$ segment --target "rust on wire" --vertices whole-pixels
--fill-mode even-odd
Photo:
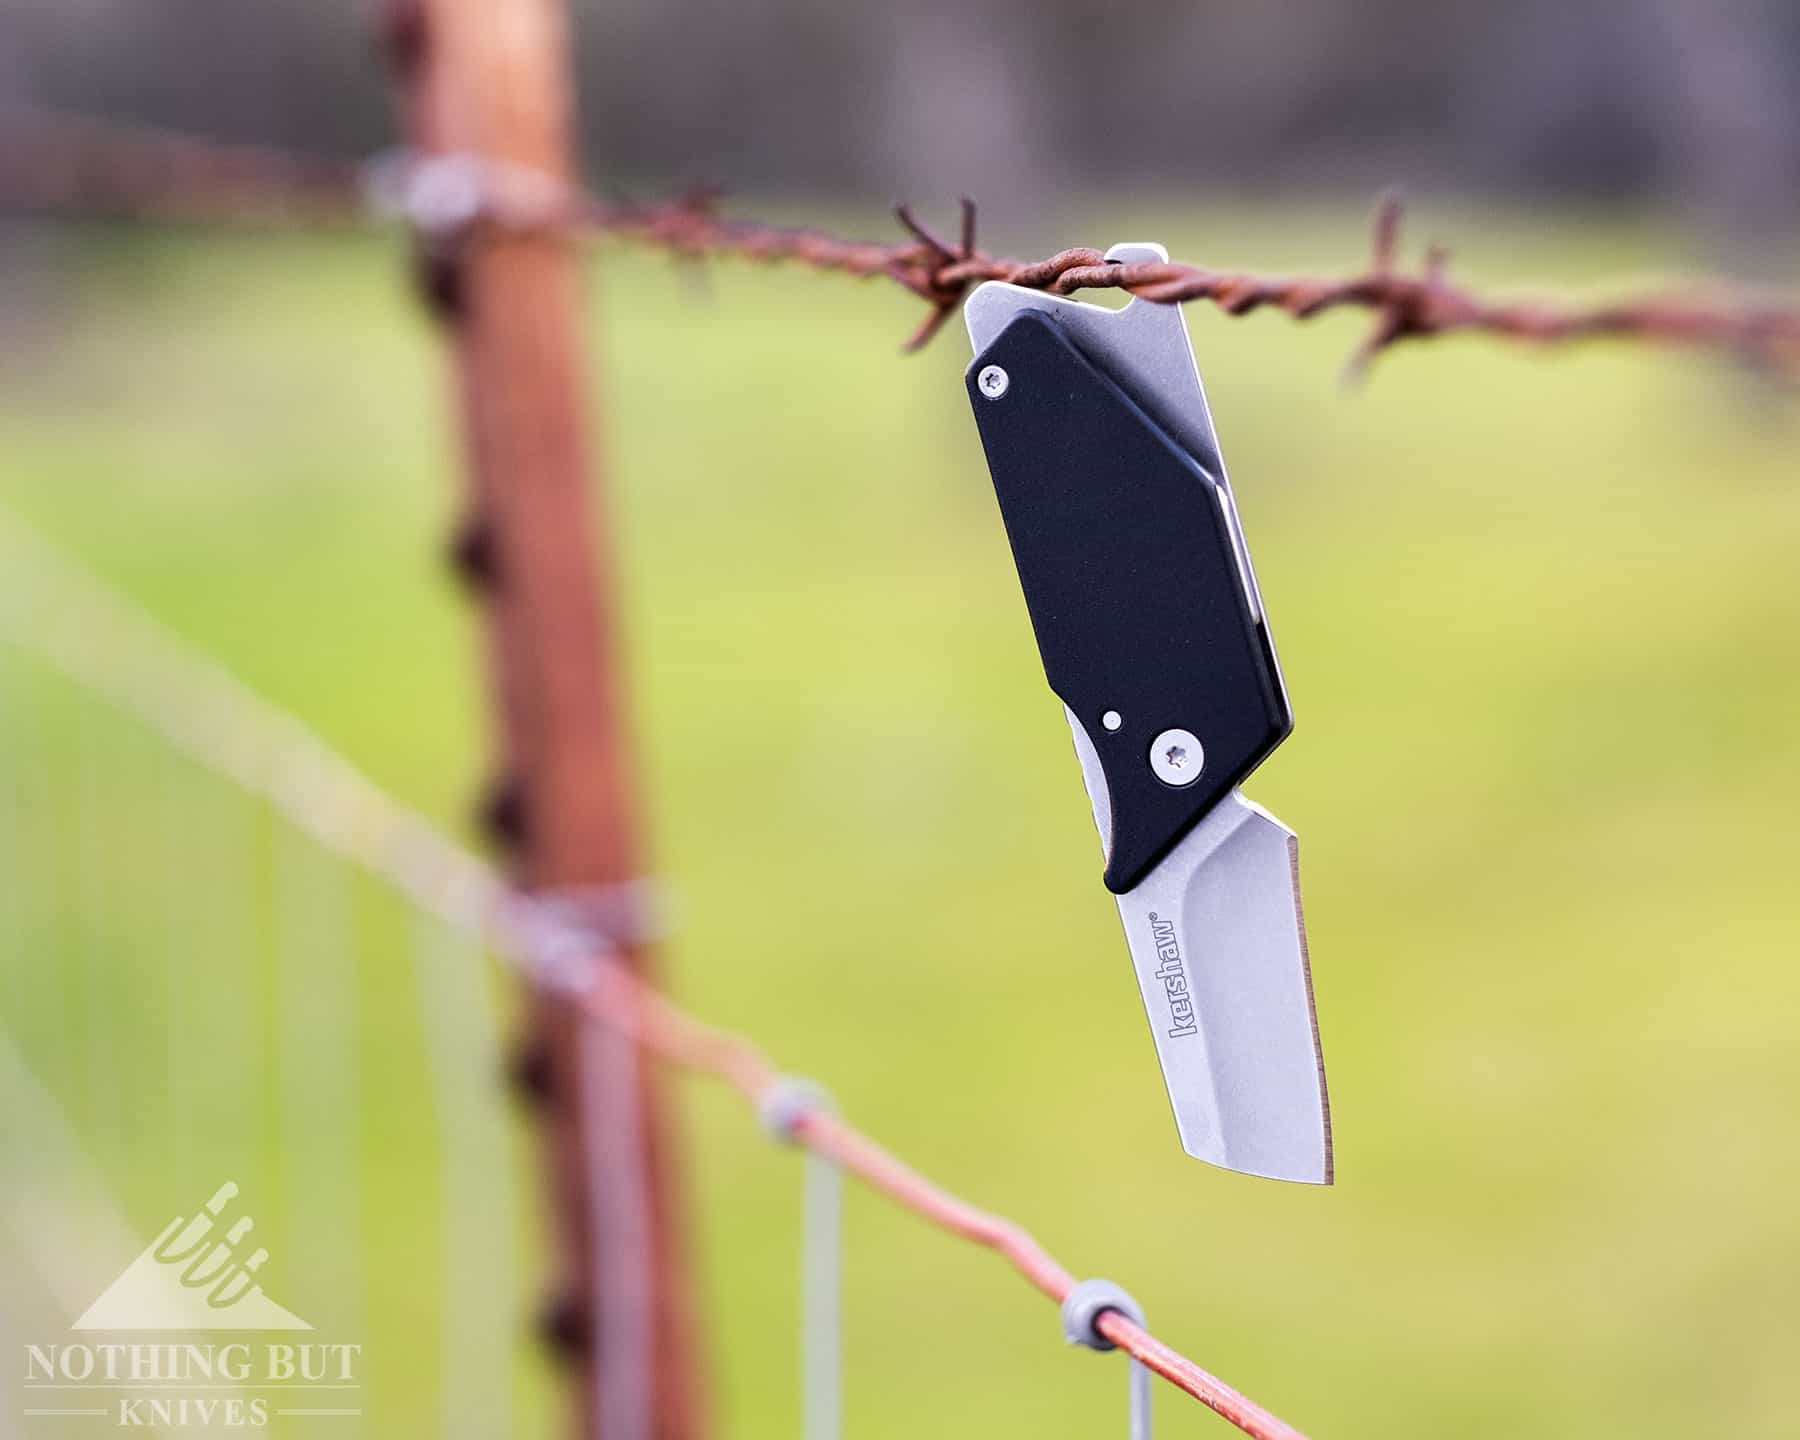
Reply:
[[[1370,262],[1364,270],[1337,279],[1267,275],[1168,261],[1108,262],[1101,250],[1075,246],[1034,262],[993,256],[974,246],[974,204],[965,200],[962,237],[953,247],[919,223],[905,206],[898,214],[911,239],[887,245],[847,241],[813,229],[790,229],[725,218],[695,206],[611,207],[589,204],[570,218],[588,227],[688,256],[730,256],[758,263],[786,262],[857,276],[884,275],[927,302],[932,311],[906,347],[915,350],[933,336],[973,286],[993,279],[1064,296],[1084,290],[1118,289],[1157,303],[1207,302],[1234,318],[1268,307],[1303,321],[1335,309],[1366,309],[1374,325],[1350,364],[1361,372],[1379,353],[1402,341],[1468,331],[1546,345],[1602,336],[1730,352],[1773,370],[1800,375],[1800,305],[1749,298],[1698,285],[1592,305],[1535,300],[1491,301],[1449,281],[1447,251],[1433,246],[1416,273],[1401,268],[1398,258],[1402,208],[1391,195],[1377,209]],[[498,209],[489,215],[491,223],[532,223]]]
[[[788,1134],[792,1140],[828,1158],[895,1203],[945,1232],[997,1252],[1034,1288],[1059,1305],[1076,1283],[1072,1274],[1016,1222],[980,1208],[941,1187],[836,1114],[815,1107],[799,1115]],[[759,1109],[783,1080],[781,1073],[751,1039],[697,1020],[647,983],[612,964],[600,963],[591,984],[571,996],[593,1021],[619,1032],[666,1063],[723,1081]],[[1117,1347],[1255,1440],[1306,1440],[1302,1433],[1118,1311],[1105,1311],[1095,1327]],[[503,935],[500,946],[531,975],[532,957]]]
[[[1696,282],[1598,304],[1544,299],[1492,300],[1449,280],[1447,251],[1433,246],[1415,271],[1400,264],[1401,205],[1390,195],[1377,208],[1370,259],[1363,269],[1340,277],[1283,276],[1175,262],[1108,263],[1102,250],[1074,246],[1033,262],[996,256],[977,247],[975,204],[964,199],[957,240],[943,240],[904,205],[897,211],[904,238],[890,242],[856,241],[815,228],[778,226],[722,215],[716,192],[697,191],[657,204],[611,203],[565,189],[547,177],[484,166],[466,156],[394,157],[374,167],[253,147],[231,146],[30,111],[0,117],[0,199],[60,211],[209,219],[352,218],[372,205],[403,215],[425,232],[430,252],[444,256],[492,231],[541,230],[619,237],[691,262],[717,257],[888,280],[922,299],[929,311],[906,345],[916,350],[933,338],[973,286],[995,279],[1060,295],[1114,288],[1162,304],[1206,302],[1234,318],[1269,308],[1303,321],[1340,308],[1366,311],[1373,323],[1349,364],[1355,374],[1400,342],[1469,331],[1544,346],[1600,337],[1725,353],[1787,376],[1800,376],[1800,301],[1742,295],[1714,283]],[[427,43],[416,0],[393,0],[384,30],[390,57],[404,69]]]

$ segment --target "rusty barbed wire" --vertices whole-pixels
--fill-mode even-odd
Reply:
[[[0,208],[123,219],[155,219],[273,223],[354,222],[367,214],[359,162],[262,146],[229,144],[36,109],[13,108],[0,113]]]
[[[1449,278],[1449,251],[1432,245],[1415,270],[1400,263],[1402,204],[1390,195],[1377,206],[1369,260],[1361,269],[1338,277],[1287,276],[1169,261],[1110,263],[1099,249],[1075,246],[1032,261],[990,255],[976,244],[976,204],[963,200],[958,238],[945,241],[904,205],[896,213],[904,238],[890,242],[853,240],[818,228],[782,226],[724,215],[715,192],[697,192],[656,204],[616,203],[565,190],[546,177],[507,172],[468,156],[389,154],[366,166],[257,147],[229,146],[34,111],[0,118],[0,198],[65,212],[208,219],[353,218],[370,206],[401,216],[446,246],[506,233],[563,233],[617,238],[688,260],[723,258],[889,280],[924,301],[928,312],[904,348],[918,350],[936,335],[975,285],[994,279],[1059,295],[1111,288],[1162,304],[1205,302],[1233,317],[1271,309],[1302,321],[1347,308],[1369,313],[1373,324],[1350,361],[1353,374],[1402,341],[1476,332],[1543,347],[1607,338],[1727,354],[1783,376],[1800,377],[1800,299],[1746,295],[1715,281],[1696,281],[1611,300],[1491,299]]]
[[[577,223],[691,258],[729,256],[759,263],[788,262],[854,276],[885,276],[924,300],[931,310],[904,348],[915,351],[932,339],[974,286],[992,279],[1065,296],[1084,290],[1115,289],[1158,303],[1207,302],[1234,318],[1269,307],[1302,321],[1345,307],[1372,312],[1375,324],[1352,358],[1351,373],[1361,373],[1379,353],[1405,340],[1473,331],[1544,345],[1607,336],[1729,352],[1766,369],[1800,375],[1800,304],[1735,295],[1716,285],[1699,285],[1588,305],[1536,299],[1493,301],[1448,281],[1448,251],[1433,245],[1416,272],[1398,263],[1403,205],[1390,194],[1376,208],[1370,261],[1363,270],[1338,278],[1266,275],[1171,261],[1109,262],[1101,250],[1075,246],[1034,262],[995,256],[975,246],[975,202],[963,200],[961,234],[954,245],[936,236],[904,205],[895,214],[912,240],[888,245],[848,241],[817,229],[779,227],[721,217],[709,198],[638,208],[588,204],[574,212]]]

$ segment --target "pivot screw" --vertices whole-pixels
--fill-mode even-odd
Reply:
[[[997,400],[1007,392],[1010,382],[1007,372],[997,365],[987,365],[979,373],[977,379],[977,387],[985,397],[991,400]]]
[[[1155,738],[1150,750],[1150,765],[1157,778],[1169,786],[1182,787],[1190,785],[1200,777],[1204,764],[1204,750],[1197,737],[1187,730],[1177,728],[1163,731]]]

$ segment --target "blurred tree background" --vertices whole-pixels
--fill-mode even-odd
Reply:
[[[734,189],[940,202],[966,190],[1021,216],[1097,186],[1178,189],[1196,200],[1217,189],[1309,188],[1341,195],[1396,181],[1431,189],[1675,202],[1740,244],[1800,209],[1800,8],[1784,0],[1534,0],[1482,5],[1396,0],[1330,5],[1304,0],[1106,5],[1087,0],[917,0],[887,5],[795,0],[576,0],[586,153],[597,174],[623,186],[718,184]],[[0,97],[245,140],[364,154],[388,134],[385,82],[365,40],[369,6],[308,0],[4,0],[0,5]]]

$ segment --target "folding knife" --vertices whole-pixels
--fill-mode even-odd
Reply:
[[[1115,895],[1184,1150],[1215,1165],[1274,1178],[1329,1184],[1333,1173],[1329,1113],[1299,898],[1295,834],[1237,788],[1292,730],[1288,699],[1180,308],[1134,298],[1117,310],[990,281],[971,294],[964,311],[975,354],[965,379],[1048,680],[1065,707],[1105,855],[1104,885]],[[1167,260],[1161,246],[1120,245],[1108,260]]]

